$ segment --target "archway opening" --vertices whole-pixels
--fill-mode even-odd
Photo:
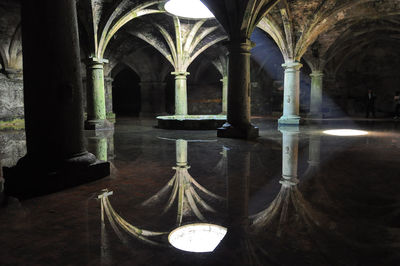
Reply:
[[[197,60],[195,60],[188,70],[191,74],[188,78],[188,112],[192,115],[209,115],[220,114],[222,111],[222,88],[221,75],[211,62],[200,55]]]
[[[123,116],[138,117],[140,113],[141,109],[141,102],[140,79],[138,75],[132,70],[130,68],[126,67],[116,74],[112,85],[113,89],[112,91],[113,103],[113,112],[119,117]]]

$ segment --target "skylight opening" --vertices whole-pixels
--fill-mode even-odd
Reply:
[[[181,17],[193,19],[197,19],[214,18],[214,16],[208,8],[199,0],[171,0],[166,3],[164,7],[167,12],[176,16]]]
[[[338,129],[334,130],[327,130],[322,132],[329,135],[340,136],[360,136],[370,134],[366,131],[359,130],[347,129]]]
[[[215,249],[225,236],[227,232],[227,228],[218,225],[201,223],[191,224],[182,226],[177,228],[170,233],[168,237],[170,244],[176,248],[184,251],[201,253],[207,252],[211,252]]]

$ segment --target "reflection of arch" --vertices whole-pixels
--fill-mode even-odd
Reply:
[[[181,139],[175,140],[176,144],[176,166],[172,168],[175,170],[175,174],[170,180],[162,189],[149,199],[141,204],[145,206],[153,205],[167,198],[168,193],[169,197],[163,210],[163,214],[170,210],[175,201],[177,201],[177,218],[176,222],[179,227],[182,223],[183,217],[189,212],[193,213],[200,220],[205,221],[205,218],[202,213],[201,209],[211,212],[216,212],[213,208],[206,203],[204,199],[200,196],[201,194],[206,195],[210,198],[221,201],[224,199],[223,198],[211,192],[198,183],[190,174],[187,170],[191,168],[188,164],[187,157],[188,141]]]
[[[141,103],[140,78],[134,70],[124,64],[119,64],[111,71],[111,75],[113,79],[112,91],[113,111],[115,113],[118,115],[138,116],[140,112],[141,108]]]

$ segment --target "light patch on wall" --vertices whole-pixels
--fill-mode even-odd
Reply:
[[[211,252],[215,249],[225,236],[227,232],[227,228],[217,225],[201,223],[195,224],[190,224],[179,227],[174,230],[169,234],[168,239],[172,246],[176,248],[184,251],[201,253],[202,252]]]
[[[335,130],[327,130],[322,132],[329,135],[340,136],[360,136],[370,134],[366,131],[350,129],[337,129]]]
[[[171,0],[166,3],[164,7],[166,11],[172,14],[180,17],[198,19],[211,18],[215,17],[214,16],[206,6],[199,0]]]

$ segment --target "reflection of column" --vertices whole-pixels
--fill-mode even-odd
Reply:
[[[222,115],[227,115],[228,105],[228,78],[229,77],[225,76],[221,79],[222,85]]]
[[[250,152],[246,151],[239,151],[232,149],[228,151],[228,186],[227,193],[229,222],[228,220],[228,232],[232,231],[242,236],[246,233],[249,225],[248,209],[249,189],[250,163]]]
[[[283,116],[278,120],[279,124],[291,124],[296,125],[300,124],[299,108],[300,106],[300,69],[303,65],[298,62],[294,61],[289,61],[282,65],[285,69],[284,89],[283,110]]]
[[[88,142],[88,150],[94,154],[99,160],[106,161],[110,160],[109,156],[109,144],[110,142],[113,146],[113,141],[111,143],[110,140],[111,139],[113,140],[114,132],[113,130],[104,130],[100,131],[85,131]]]
[[[115,159],[116,155],[115,155],[114,138],[114,134],[111,134],[107,139],[107,156],[109,161]]]
[[[310,136],[309,141],[309,158],[308,162],[310,166],[317,167],[319,167],[320,163],[320,154],[321,136],[319,135],[314,135],[314,134]]]
[[[298,176],[297,172],[298,168],[298,151],[299,137],[298,139],[299,132],[297,127],[292,128],[288,127],[287,128],[281,127],[279,129],[282,134],[282,176],[284,180],[289,181],[296,183],[298,182]]]
[[[187,76],[190,73],[186,72],[172,72],[171,74],[175,75],[175,115],[183,115],[183,116],[188,114],[187,99]]]
[[[254,139],[258,137],[258,128],[251,125],[250,118],[250,71],[250,58],[251,54],[250,51],[253,45],[253,43],[248,39],[244,42],[237,42],[231,41],[228,46],[229,52],[229,58],[228,95],[228,108],[227,121],[222,128],[218,129],[218,137]]]
[[[85,123],[85,129],[92,130],[107,128],[113,127],[111,126],[113,125],[106,120],[106,105],[105,100],[104,77],[104,63],[107,63],[108,61],[104,59],[90,58],[87,63],[87,76],[86,80],[87,84],[87,120]]]
[[[187,166],[188,162],[187,161],[187,141],[182,139],[178,139],[177,141],[176,139],[176,160],[177,166],[181,167],[183,166]]]
[[[107,161],[107,138],[94,137],[88,139],[89,150],[100,160],[105,161]]]
[[[322,118],[322,100],[323,78],[323,73],[320,71],[313,71],[311,75],[310,73],[311,81],[311,85],[310,106],[310,110],[309,117],[316,118]]]

